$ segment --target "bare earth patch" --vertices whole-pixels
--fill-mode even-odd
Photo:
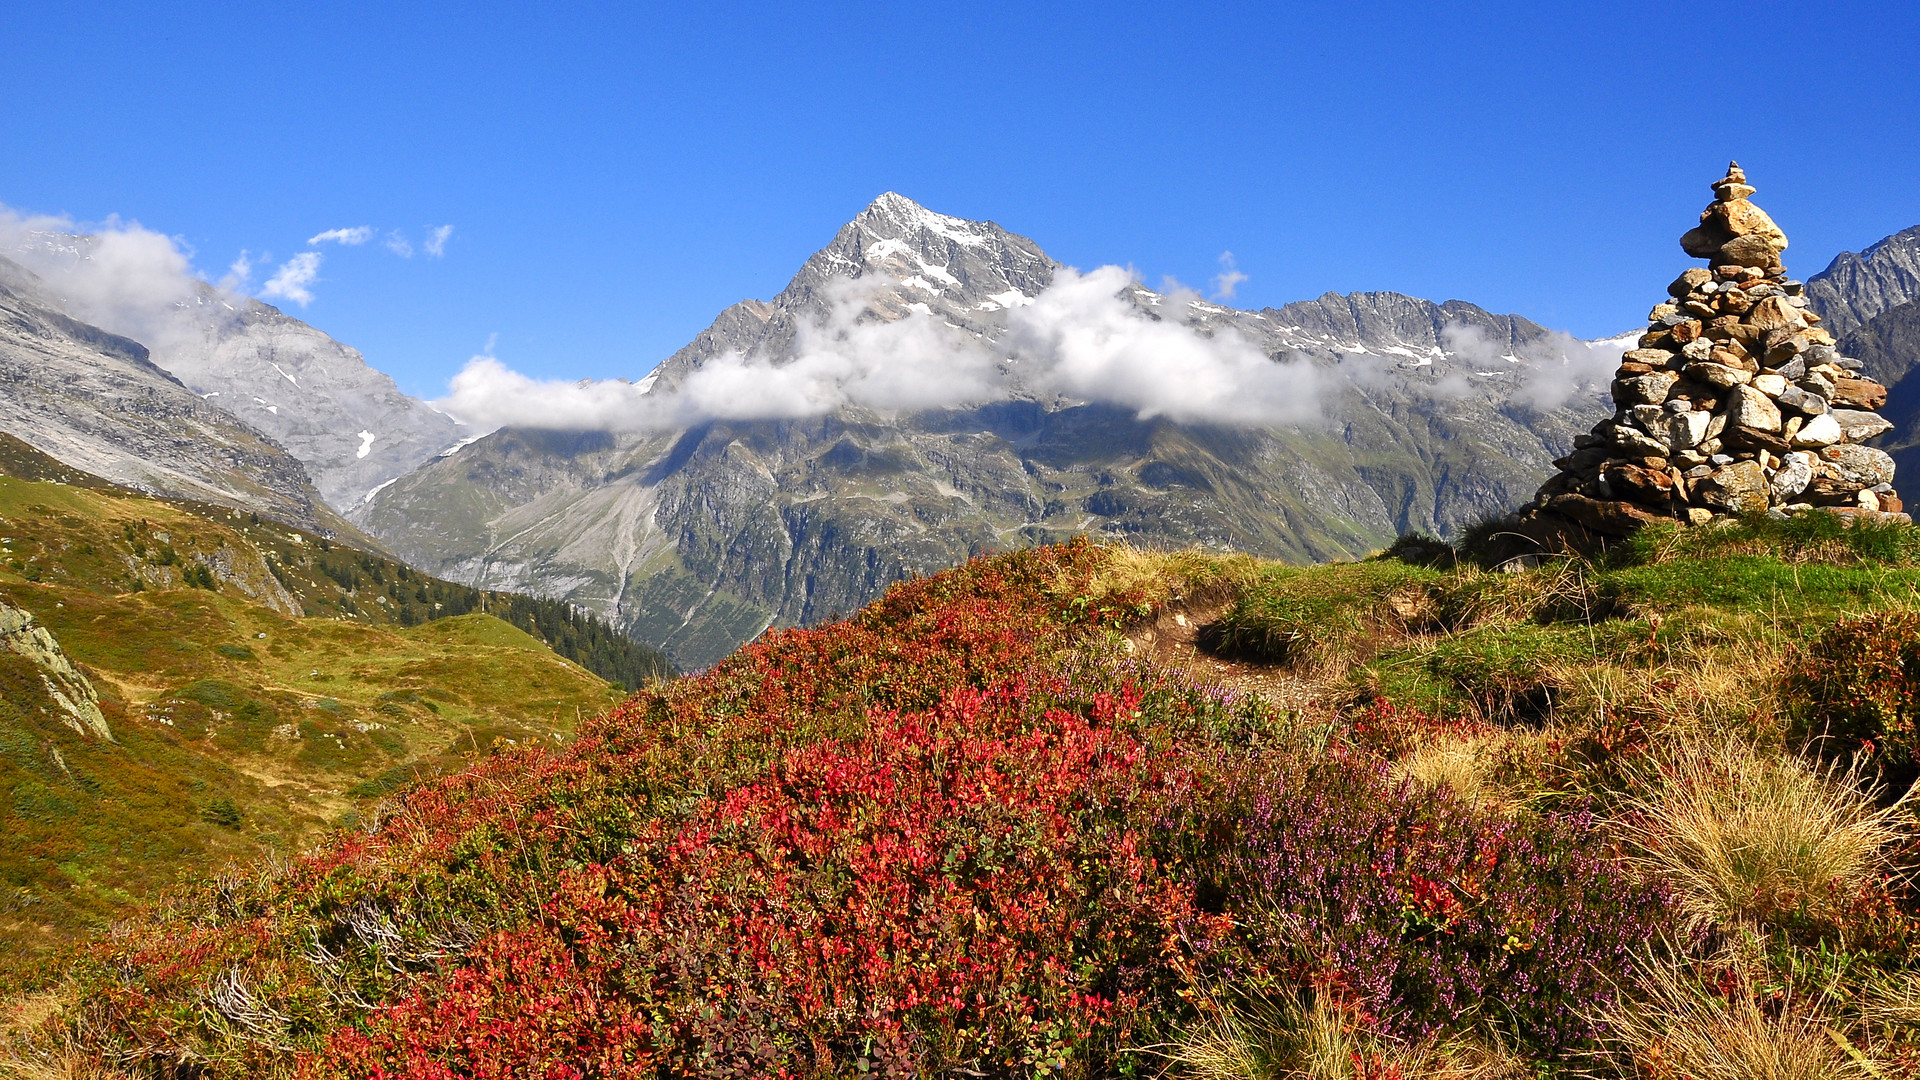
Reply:
[[[1324,675],[1283,665],[1262,663],[1218,655],[1202,644],[1206,627],[1223,617],[1232,605],[1228,600],[1178,602],[1164,606],[1153,619],[1140,622],[1126,632],[1128,652],[1163,666],[1186,671],[1198,680],[1254,694],[1281,708],[1307,713],[1330,709],[1326,698],[1335,681]]]

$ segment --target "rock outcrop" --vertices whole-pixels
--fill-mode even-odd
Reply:
[[[50,632],[38,624],[31,613],[0,602],[0,647],[23,657],[35,665],[48,696],[63,714],[60,719],[80,735],[112,741],[111,732],[100,707],[98,694],[88,679],[76,669]]]
[[[1895,464],[1886,452],[1861,444],[1892,427],[1879,413],[1888,390],[1835,348],[1835,339],[1780,261],[1789,241],[1782,230],[1750,198],[1755,192],[1736,162],[1712,188],[1716,197],[1681,241],[1682,250],[1709,263],[1686,271],[1669,286],[1669,298],[1655,306],[1637,348],[1626,351],[1611,387],[1616,413],[1579,438],[1530,506],[1506,524],[1542,549],[1590,551],[1663,518],[1698,525],[1720,518],[1826,510],[1852,515],[1905,515],[1892,483]]]

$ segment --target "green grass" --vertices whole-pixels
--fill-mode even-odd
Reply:
[[[1217,648],[1231,653],[1300,666],[1326,664],[1361,651],[1369,635],[1417,626],[1431,616],[1431,588],[1445,576],[1441,572],[1388,560],[1303,568],[1272,566],[1252,581],[1217,627]]]
[[[29,661],[0,651],[0,943],[0,976],[24,970],[37,959],[130,910],[176,880],[210,873],[226,861],[297,849],[418,777],[455,770],[499,741],[551,743],[624,696],[621,689],[560,656],[528,631],[480,611],[427,619],[421,606],[454,595],[380,562],[223,509],[206,513],[122,491],[0,477],[0,601],[31,611],[95,685],[116,741],[86,740],[64,726]],[[217,555],[234,568],[234,580],[194,584],[180,570],[197,556]],[[519,613],[553,634],[579,632],[535,606]],[[627,672],[639,669],[598,641],[590,643]],[[336,581],[358,576],[358,600]],[[412,608],[390,602],[404,592]]]

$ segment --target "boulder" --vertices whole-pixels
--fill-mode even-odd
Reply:
[[[1819,448],[1840,442],[1845,436],[1840,426],[1829,413],[1813,417],[1802,426],[1789,439],[1790,444],[1797,448]]]
[[[1879,383],[1857,378],[1841,378],[1834,381],[1834,391],[1830,398],[1832,405],[1858,410],[1873,411],[1884,407],[1887,399],[1887,388]]]
[[[1778,406],[1764,394],[1748,386],[1736,386],[1729,391],[1724,411],[1728,419],[1728,430],[1737,428],[1766,433],[1779,432],[1782,428],[1782,418]]]
[[[1693,485],[1694,501],[1709,507],[1736,514],[1764,513],[1770,504],[1769,482],[1762,467],[1755,461],[1739,461],[1716,469]]]
[[[1805,329],[1807,323],[1801,310],[1791,305],[1784,296],[1769,296],[1755,304],[1746,314],[1744,320],[1746,325],[1765,331]]]
[[[1612,385],[1615,403],[1623,407],[1638,404],[1660,404],[1664,402],[1670,389],[1678,379],[1678,375],[1670,372],[1656,372],[1651,374],[1616,380]]]
[[[1815,460],[1813,454],[1803,451],[1796,451],[1785,455],[1781,464],[1775,471],[1769,482],[1769,487],[1774,503],[1787,503],[1804,491],[1813,477]]]
[[[1752,374],[1740,368],[1714,362],[1696,362],[1688,365],[1685,370],[1687,376],[1719,388],[1726,388],[1747,383],[1753,378]]]
[[[1891,483],[1894,475],[1894,462],[1888,454],[1878,449],[1850,443],[1841,443],[1821,448],[1816,455],[1818,462],[1817,475],[1833,477],[1852,484],[1857,488]]]
[[[1892,429],[1893,425],[1875,412],[1844,408],[1835,408],[1829,414],[1836,422],[1846,440],[1852,442],[1861,442]]]
[[[1677,452],[1699,445],[1707,436],[1708,427],[1712,419],[1712,414],[1704,410],[1691,410],[1671,414],[1666,421],[1670,447]]]

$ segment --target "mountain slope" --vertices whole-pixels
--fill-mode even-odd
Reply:
[[[371,490],[427,461],[469,434],[459,423],[400,391],[391,377],[369,366],[356,350],[269,305],[202,287],[197,290],[180,333],[168,338],[153,359],[189,386],[275,439],[304,463],[323,497],[343,512],[364,500]]]
[[[566,738],[580,716],[603,710],[624,692],[581,664],[633,685],[670,671],[659,657],[556,604],[474,591],[421,576],[391,561],[226,508],[156,500],[72,470],[7,436],[0,436],[0,734],[0,932],[0,971],[126,911],[185,873],[207,873],[232,857],[294,851],[418,776],[456,769],[493,746]]]
[[[254,510],[302,528],[369,541],[327,506],[312,486],[301,463],[266,436],[198,396],[152,362],[145,346],[68,317],[45,302],[32,275],[0,258],[0,431],[13,434],[72,466],[136,488]]]
[[[1155,545],[1229,547],[1302,562],[1362,554],[1407,529],[1449,531],[1522,500],[1603,400],[1591,386],[1536,407],[1519,397],[1536,357],[1559,364],[1548,332],[1524,319],[1385,293],[1335,296],[1256,313],[1160,295],[1134,284],[1122,290],[1132,309],[1207,337],[1235,333],[1278,363],[1311,365],[1326,388],[1327,419],[1286,428],[1179,423],[1033,389],[985,406],[892,413],[850,404],[803,420],[703,421],[678,430],[621,432],[501,431],[394,482],[353,516],[412,562],[451,579],[566,598],[665,648],[682,666],[705,667],[769,625],[804,624],[859,607],[892,580],[933,571],[985,550],[1024,546],[1084,531]],[[877,199],[807,262],[774,300],[737,303],[650,376],[649,396],[669,395],[708,365],[736,355],[791,362],[811,328],[844,316],[844,277],[863,283],[860,319],[873,324],[918,319],[1005,351],[1009,311],[1034,303],[1060,271],[1033,242],[991,224],[944,217],[892,193]]]
[[[457,422],[399,391],[391,377],[369,366],[358,351],[274,307],[204,283],[180,268],[132,282],[111,282],[114,271],[96,264],[99,237],[30,231],[15,239],[12,255],[37,273],[38,299],[46,306],[146,344],[154,362],[191,389],[272,438],[302,462],[324,499],[342,511],[361,501],[373,488],[415,467],[468,435]]]
[[[1835,258],[1826,269],[1806,280],[1806,295],[1836,337],[1845,335],[1882,312],[1920,298],[1920,225],[1881,239],[1861,253],[1845,252]]]

